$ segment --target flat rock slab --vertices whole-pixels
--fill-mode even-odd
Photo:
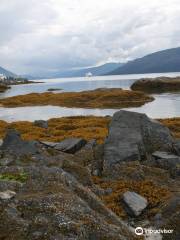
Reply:
[[[1,192],[0,193],[0,199],[3,200],[8,200],[13,198],[16,194],[15,192],[8,190],[7,191]]]
[[[55,148],[56,150],[68,153],[73,154],[80,150],[80,149],[86,145],[87,141],[83,139],[79,138],[68,138],[61,142],[56,145]]]
[[[148,204],[147,199],[138,194],[134,192],[133,192],[128,191],[123,194],[123,200],[126,205],[128,209],[128,213],[130,213],[130,214],[135,216],[139,216],[142,212],[147,206]]]
[[[55,148],[58,143],[45,141],[41,141],[40,143],[41,143],[47,147]]]
[[[180,157],[178,156],[168,152],[157,151],[153,153],[152,156],[156,158],[154,159],[178,159],[176,160],[180,159]]]
[[[180,176],[180,157],[176,155],[166,152],[157,151],[152,154],[153,158],[154,156],[155,161],[155,165],[158,167],[165,169],[165,170],[169,170],[172,176],[172,177],[176,177]]]

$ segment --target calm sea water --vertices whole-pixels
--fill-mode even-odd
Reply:
[[[180,76],[180,73],[170,73],[164,74],[143,74],[131,75],[109,76],[98,77],[84,78],[72,78],[58,79],[38,80],[35,82],[44,82],[25,85],[14,86],[9,90],[2,94],[0,94],[0,98],[3,98],[30,93],[41,93],[46,91],[50,88],[59,88],[63,89],[61,92],[77,91],[90,90],[98,88],[107,87],[109,88],[114,87],[128,89],[135,80],[144,77],[171,76]],[[60,117],[64,116],[81,115],[95,115],[97,116],[114,115],[112,114],[118,110],[110,109],[92,109],[70,108],[66,108],[51,106],[40,106],[36,107],[30,107],[8,108],[4,108],[0,107],[0,119],[10,122],[15,121],[23,120],[33,121],[38,119],[42,119],[46,120],[50,118]],[[155,97],[155,101],[138,108],[128,108],[128,110],[133,111],[144,113],[153,118],[180,117],[180,93],[167,93],[165,94],[160,94],[152,95]]]

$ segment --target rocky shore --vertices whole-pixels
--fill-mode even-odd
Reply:
[[[3,92],[4,92],[9,89],[10,89],[12,85],[18,85],[25,84],[36,83],[36,82],[28,80],[29,79],[24,78],[16,77],[18,78],[8,77],[10,78],[6,78],[2,80],[0,80],[0,93]]]
[[[169,77],[160,77],[156,78],[146,78],[138,80],[134,83],[132,84],[131,89],[135,91],[141,91],[149,93],[156,93],[171,92],[175,92],[180,91],[180,77],[171,78]]]
[[[10,87],[4,84],[1,84],[0,82],[0,93],[2,93],[9,89],[10,89]]]
[[[163,239],[171,239],[178,240],[180,233],[180,195],[179,191],[180,183],[180,140],[173,138],[168,128],[157,121],[149,119],[147,115],[125,111],[115,113],[110,123],[105,143],[98,144],[96,139],[88,141],[82,138],[72,137],[59,142],[23,140],[17,131],[9,129],[1,144],[0,151],[0,239],[36,240],[50,239],[54,240],[73,239],[122,240],[140,239],[134,232],[135,227],[140,227],[148,229],[173,229],[171,233],[163,234]],[[44,128],[48,127],[44,122],[38,120],[35,124]],[[140,236],[144,239],[156,239],[152,236]]]

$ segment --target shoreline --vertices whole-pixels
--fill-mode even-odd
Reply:
[[[35,82],[35,84],[42,83],[44,82],[36,82],[29,80],[28,80],[24,82],[19,82],[19,81],[12,83],[13,82],[9,83],[4,82],[6,83],[2,82],[0,82],[0,93],[4,93],[8,90],[11,89],[11,86],[22,85],[34,84]]]

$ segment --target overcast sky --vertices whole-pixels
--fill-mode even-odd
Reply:
[[[179,0],[99,0],[15,0],[0,0],[0,66],[4,67],[19,74],[26,73],[38,73],[55,71],[58,69],[92,66],[111,61],[117,61],[122,62],[139,57],[158,50],[179,46],[180,36],[180,7]]]

